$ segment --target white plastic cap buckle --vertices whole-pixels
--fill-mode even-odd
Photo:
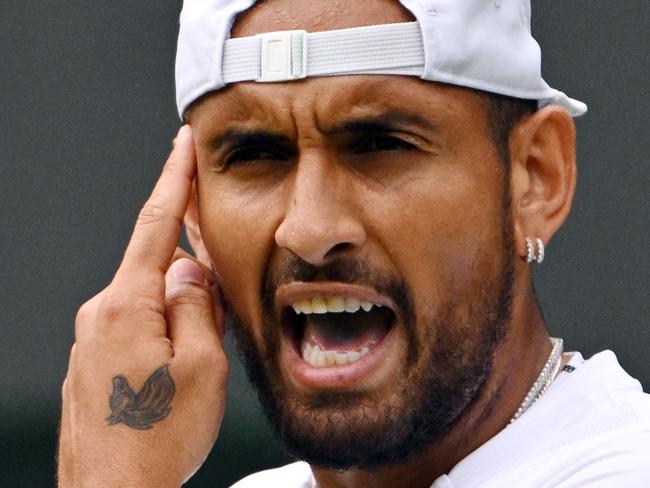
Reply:
[[[261,39],[261,69],[259,78],[254,81],[261,82],[276,82],[300,79],[307,77],[307,32],[303,30],[294,30],[258,34]]]

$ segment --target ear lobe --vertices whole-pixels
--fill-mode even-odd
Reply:
[[[192,189],[184,219],[185,228],[187,237],[197,259],[203,264],[209,267],[211,266],[211,260],[204,244],[199,225],[199,216],[196,181],[193,184]]]
[[[564,109],[556,106],[547,106],[534,113],[515,128],[511,137],[511,184],[513,216],[515,228],[515,244],[519,256],[526,256],[525,237],[541,238],[546,245],[564,222],[570,211],[576,185],[576,160],[575,127],[572,119]]]

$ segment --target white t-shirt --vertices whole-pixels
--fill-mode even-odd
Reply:
[[[580,487],[615,488],[650,488],[650,395],[643,393],[640,383],[631,377],[622,369],[612,351],[603,351],[585,362],[580,353],[573,353],[569,365],[575,368],[572,372],[564,371],[560,373],[545,395],[516,421],[457,464],[449,473],[438,478],[430,488],[576,488]],[[253,474],[235,484],[232,488],[312,488],[316,486],[309,465],[302,461],[282,467]]]

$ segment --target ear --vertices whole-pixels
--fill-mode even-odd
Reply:
[[[197,259],[206,266],[211,267],[211,261],[205,246],[200,232],[198,202],[196,187],[196,180],[193,184],[191,193],[184,219],[185,228],[187,237]]]
[[[576,178],[576,157],[575,126],[571,117],[563,108],[556,106],[548,106],[539,110],[520,123],[513,131],[510,138],[511,162],[511,185],[515,240],[515,248],[519,256],[527,256],[525,237],[540,238],[546,246],[569,214],[575,190]]]

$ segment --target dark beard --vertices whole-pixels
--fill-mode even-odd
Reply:
[[[319,269],[297,259],[278,267],[279,274],[268,273],[262,293],[265,312],[262,348],[256,344],[250,330],[229,312],[226,317],[235,337],[250,380],[256,389],[267,418],[291,454],[313,465],[343,470],[354,467],[367,470],[401,461],[431,444],[447,432],[476,399],[490,374],[495,351],[506,332],[511,315],[514,274],[514,254],[509,207],[506,196],[501,236],[500,273],[496,276],[474,278],[475,289],[464,298],[472,301],[464,317],[459,316],[463,303],[450,292],[450,300],[438,307],[435,316],[417,316],[406,282],[374,272],[355,259],[341,258]],[[380,397],[352,392],[324,392],[307,396],[290,391],[283,380],[277,363],[278,335],[270,307],[277,286],[290,280],[313,281],[327,280],[365,284],[391,297],[397,305],[403,320],[408,349],[403,381],[390,394]],[[418,338],[416,330],[425,330]]]

